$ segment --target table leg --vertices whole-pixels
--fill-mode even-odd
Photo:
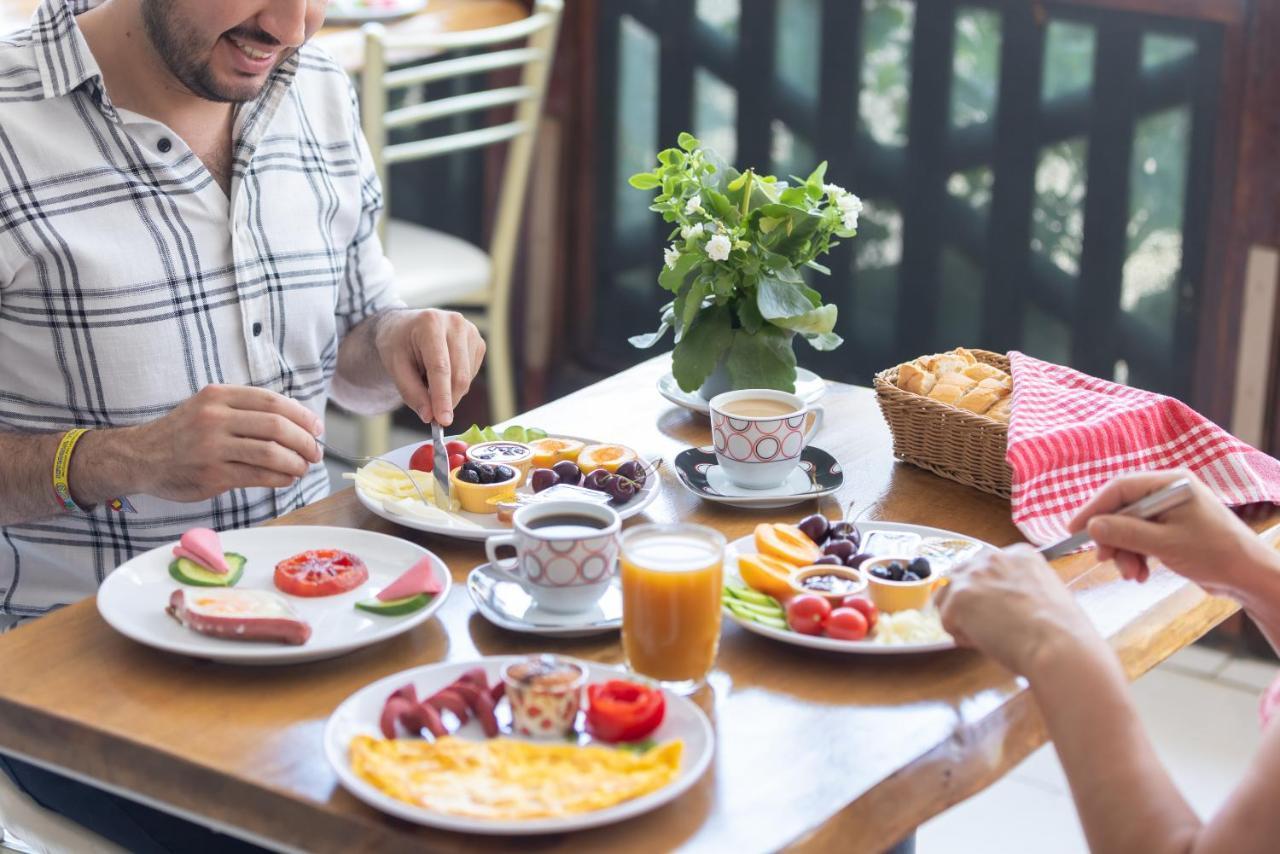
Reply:
[[[915,854],[916,848],[916,835],[914,829],[898,843],[886,851],[885,854]]]

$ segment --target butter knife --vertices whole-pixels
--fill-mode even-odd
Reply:
[[[451,485],[449,479],[450,474],[448,455],[444,439],[443,429],[439,423],[432,421],[431,428],[433,447],[433,490],[435,502],[438,508],[447,512],[450,508],[451,500]]]
[[[1116,511],[1115,514],[1147,519],[1154,518],[1186,502],[1191,497],[1191,483],[1185,478],[1181,478],[1168,486]],[[1047,560],[1053,560],[1071,553],[1092,541],[1086,529],[1069,537],[1039,549],[1040,554]]]

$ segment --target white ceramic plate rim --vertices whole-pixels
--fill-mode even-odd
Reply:
[[[849,641],[817,636],[806,635],[788,630],[781,630],[740,618],[725,606],[722,610],[723,615],[748,631],[796,646],[852,654],[895,655],[944,651],[956,648],[953,640],[926,644],[880,644],[870,641]],[[984,549],[995,550],[995,546],[971,536],[933,527],[871,520],[856,523],[863,534],[875,531],[913,533],[925,537],[941,537],[967,540],[977,543]],[[733,557],[732,565],[726,560],[726,580],[741,584],[742,580],[737,570],[736,555],[756,553],[753,535],[747,535],[729,543],[726,549],[726,557]]]
[[[372,591],[388,583],[423,555],[432,557],[434,573],[442,580],[442,589],[424,609],[398,617],[368,616],[379,621],[376,630],[363,637],[324,640],[315,632],[308,642],[298,646],[223,640],[182,629],[183,634],[172,640],[131,622],[124,606],[114,603],[117,596],[133,597],[137,590],[118,589],[129,583],[129,574],[155,571],[138,567],[162,557],[163,575],[154,579],[143,579],[142,586],[162,586],[167,593],[184,586],[170,578],[167,570],[174,542],[152,549],[127,561],[109,575],[98,591],[97,607],[104,620],[119,633],[139,643],[162,651],[233,664],[279,664],[300,663],[334,657],[398,636],[430,619],[446,600],[453,585],[450,571],[439,557],[421,546],[390,535],[359,529],[324,526],[267,526],[225,531],[219,534],[226,551],[250,552],[261,547],[245,540],[267,540],[299,532],[315,543],[314,548],[342,548],[361,556],[361,547],[353,541],[374,539],[405,552],[404,566],[383,573],[370,566],[371,579],[356,590],[330,597],[316,597],[311,603],[354,609],[354,602],[372,596]],[[280,595],[299,611],[308,610],[307,600],[282,594],[273,584],[274,565],[255,560],[251,559],[237,588],[269,590]],[[261,573],[267,573],[262,581],[253,580]]]
[[[691,411],[708,416],[710,411],[707,401],[696,394],[685,393],[676,382],[672,372],[668,371],[658,381],[657,386],[660,394],[671,403]],[[819,375],[805,368],[797,368],[797,384],[816,382],[820,384],[815,390],[804,396],[806,403],[814,404],[827,393],[827,384]]]
[[[356,484],[354,488],[358,500],[369,511],[382,518],[407,528],[437,535],[451,537],[467,541],[482,542],[491,537],[510,532],[511,526],[497,523],[495,515],[465,513],[461,511],[450,515],[470,521],[492,520],[492,525],[479,528],[459,527],[434,523],[423,519],[395,514],[384,509],[379,500],[366,493]],[[659,472],[654,472],[647,479],[644,489],[622,509],[618,510],[620,517],[625,520],[641,513],[655,501],[662,488],[662,479]],[[409,458],[420,443],[406,445],[383,454],[377,459],[385,459],[407,468]],[[571,439],[589,444],[600,444],[597,440],[586,439],[558,434],[548,434],[553,438]],[[652,465],[655,461],[642,456],[641,459]],[[449,436],[446,441],[454,441],[458,436]]]
[[[337,4],[333,11],[326,14],[325,25],[337,25],[356,24],[375,21],[393,20],[417,13],[426,8],[429,0],[399,0],[396,6],[389,8],[360,8],[353,5]]]
[[[445,662],[415,667],[383,678],[353,693],[338,706],[326,722],[323,739],[326,758],[346,790],[366,804],[394,816],[422,825],[460,832],[491,835],[564,833],[614,823],[645,813],[674,800],[701,779],[713,757],[715,744],[713,730],[703,711],[690,700],[664,690],[668,716],[657,732],[662,732],[670,722],[671,709],[678,708],[683,718],[690,718],[691,731],[685,728],[660,735],[659,741],[680,738],[685,742],[680,771],[673,781],[661,789],[602,810],[554,819],[489,821],[434,812],[391,798],[357,776],[350,766],[348,756],[349,738],[357,733],[379,734],[376,716],[357,721],[357,707],[372,697],[379,708],[391,691],[411,680],[422,691],[424,681],[440,688],[469,668],[483,666],[492,682],[504,664],[528,657],[516,654],[510,656],[490,656],[463,662]],[[569,658],[587,669],[589,681],[635,678],[623,669]],[[694,741],[700,742],[703,750],[691,756]]]
[[[547,626],[536,626],[514,619],[491,605],[482,594],[473,578],[484,573],[485,568],[491,564],[485,562],[472,569],[468,574],[466,586],[469,597],[476,609],[485,619],[503,629],[519,633],[553,637],[582,637],[618,631],[621,627],[621,618],[603,623],[588,626],[567,624],[555,627]]]

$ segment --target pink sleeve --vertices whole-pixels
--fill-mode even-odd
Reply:
[[[1280,677],[1268,689],[1261,698],[1259,710],[1262,726],[1265,727],[1280,711]]]

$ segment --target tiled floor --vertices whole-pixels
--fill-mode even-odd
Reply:
[[[1189,803],[1204,817],[1216,810],[1241,776],[1260,740],[1257,712],[1259,694],[1279,673],[1275,664],[1229,657],[1226,653],[1194,646],[1179,653],[1136,682],[1133,687],[1139,711],[1157,751]],[[921,827],[916,838],[919,854],[998,854],[1035,850],[1039,854],[1071,854],[1087,850],[1073,807],[1066,780],[1051,745],[1036,752],[1000,782]]]
[[[1259,741],[1257,706],[1260,694],[1277,676],[1277,666],[1202,647],[1183,650],[1133,685],[1139,710],[1157,750],[1190,804],[1203,816],[1216,810],[1240,777]],[[1065,777],[1051,746],[1037,751],[1002,781],[921,827],[917,839],[919,854],[997,854],[1032,851],[1042,854],[1073,854],[1087,850],[1071,801]],[[346,416],[329,416],[327,437],[340,449],[357,451],[355,423]],[[427,430],[393,429],[392,448],[429,439]],[[329,461],[334,488],[343,488],[345,466]]]

